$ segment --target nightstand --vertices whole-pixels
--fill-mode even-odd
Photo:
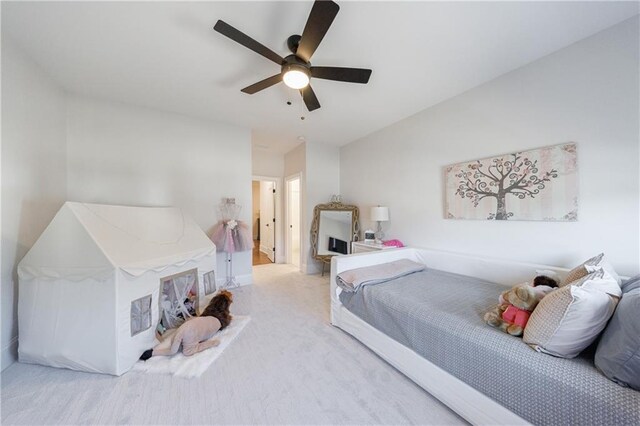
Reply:
[[[352,254],[368,252],[382,250],[397,248],[393,246],[385,246],[381,244],[372,243],[366,242],[352,242],[351,251]]]

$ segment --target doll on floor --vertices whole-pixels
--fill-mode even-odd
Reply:
[[[189,319],[180,326],[172,335],[168,336],[159,344],[152,349],[145,350],[140,359],[145,361],[153,356],[168,356],[176,354],[182,346],[183,355],[189,356],[220,344],[219,339],[209,340],[216,333],[228,326],[232,319],[229,310],[233,297],[231,293],[223,289],[220,293],[214,296],[200,316]]]

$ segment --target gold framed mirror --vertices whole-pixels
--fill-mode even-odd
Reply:
[[[359,241],[359,210],[357,206],[351,205],[346,205],[339,202],[332,202],[327,204],[320,204],[315,206],[311,228],[311,237],[312,255],[314,259],[322,262],[322,274],[324,274],[325,265],[330,264],[332,257],[338,255],[351,254],[351,241]]]

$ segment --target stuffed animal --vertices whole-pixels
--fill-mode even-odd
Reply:
[[[544,296],[554,290],[557,285],[556,281],[551,278],[538,276],[534,281],[533,285],[529,283],[525,283],[517,285],[501,294],[499,298],[500,304],[484,315],[484,319],[490,326],[498,328],[511,335],[518,336],[522,335],[531,313]]]

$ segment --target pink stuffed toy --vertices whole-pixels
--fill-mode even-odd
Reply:
[[[520,284],[502,293],[499,298],[499,305],[485,314],[484,319],[490,326],[498,328],[507,333],[516,336],[521,336],[525,328],[531,313],[544,296],[554,290],[557,285],[556,281],[546,276],[539,276],[534,280],[533,285],[529,283]]]
[[[504,312],[502,314],[502,319],[506,322],[518,326],[523,330],[525,328],[531,313],[531,311],[521,309],[513,305],[508,305]]]

